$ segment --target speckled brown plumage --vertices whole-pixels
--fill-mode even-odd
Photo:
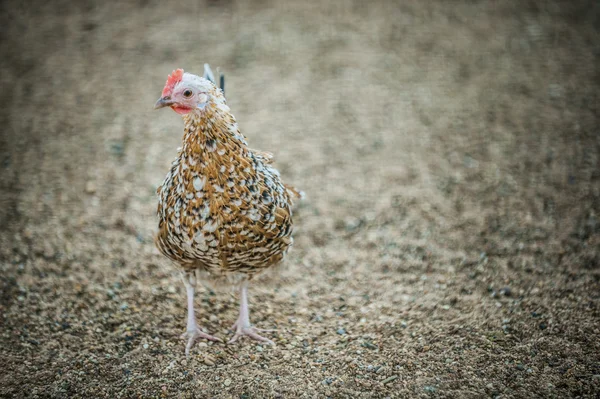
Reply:
[[[201,113],[192,112],[184,116],[185,125],[183,143],[169,173],[158,190],[159,200],[158,210],[159,220],[158,246],[162,253],[185,268],[200,268],[215,274],[242,273],[251,276],[280,261],[292,244],[292,196],[296,192],[285,189],[278,172],[272,165],[270,155],[249,149],[237,126],[236,120],[224,103],[209,103]],[[213,95],[222,100],[222,95],[214,87]]]
[[[157,191],[159,199],[158,207],[159,227],[156,243],[161,252],[189,274],[196,270],[206,272],[215,278],[225,278],[231,281],[244,281],[280,262],[292,245],[292,199],[300,197],[300,192],[283,184],[278,171],[272,166],[272,154],[250,149],[233,116],[220,89],[206,79],[177,70],[170,76],[157,107],[168,105],[183,116],[184,124],[183,144],[166,177]],[[186,101],[186,96],[190,93],[198,99]]]

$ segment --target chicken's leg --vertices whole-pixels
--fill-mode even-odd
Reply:
[[[187,327],[186,332],[182,334],[181,338],[187,339],[185,351],[186,356],[189,356],[190,349],[198,338],[204,338],[213,341],[222,342],[219,338],[212,336],[201,331],[196,322],[194,307],[194,296],[197,279],[194,272],[182,272],[182,279],[186,288],[187,296],[188,315],[187,316]]]
[[[227,343],[233,343],[238,340],[242,336],[247,336],[255,340],[263,342],[271,345],[275,345],[274,342],[258,334],[257,331],[273,331],[271,330],[261,330],[251,326],[249,319],[249,310],[247,296],[247,282],[243,282],[240,288],[240,308],[239,317],[232,327],[236,331],[234,337]]]

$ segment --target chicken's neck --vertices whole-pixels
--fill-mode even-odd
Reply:
[[[244,166],[248,150],[246,140],[239,130],[237,123],[228,106],[224,104],[208,103],[204,109],[193,111],[184,116],[184,132],[183,143],[180,153],[180,158],[199,173],[203,175],[214,175],[215,178],[222,177],[224,170]]]

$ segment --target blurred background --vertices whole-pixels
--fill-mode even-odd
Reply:
[[[475,397],[574,396],[593,397],[600,388],[600,257],[599,112],[600,4],[596,1],[230,1],[174,2],[144,0],[107,3],[89,1],[3,2],[0,6],[0,100],[0,349],[6,371],[0,376],[0,397],[124,396],[245,397],[385,397],[406,396]],[[295,248],[277,277],[252,289],[253,321],[262,328],[276,327],[276,348],[261,348],[253,342],[197,347],[186,361],[178,335],[184,330],[185,293],[173,268],[154,250],[156,191],[180,145],[183,127],[180,115],[152,110],[169,72],[178,67],[200,75],[205,61],[225,72],[227,100],[252,148],[273,152],[284,180],[304,190],[308,196],[296,212]],[[225,338],[238,310],[233,295],[203,290],[197,320],[209,331]]]

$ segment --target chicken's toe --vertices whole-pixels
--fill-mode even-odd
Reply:
[[[235,334],[232,339],[228,341],[228,344],[231,344],[237,341],[240,337],[245,336],[258,341],[263,342],[269,345],[276,345],[273,341],[258,334],[257,331],[274,331],[272,330],[260,330],[253,327],[249,327],[243,328],[238,327]]]
[[[189,353],[195,342],[200,338],[206,339],[210,341],[219,342],[224,342],[219,338],[205,333],[198,329],[193,330],[189,330],[182,334],[181,337],[183,339],[187,339],[187,343],[186,345],[185,352],[186,356],[189,356]]]

